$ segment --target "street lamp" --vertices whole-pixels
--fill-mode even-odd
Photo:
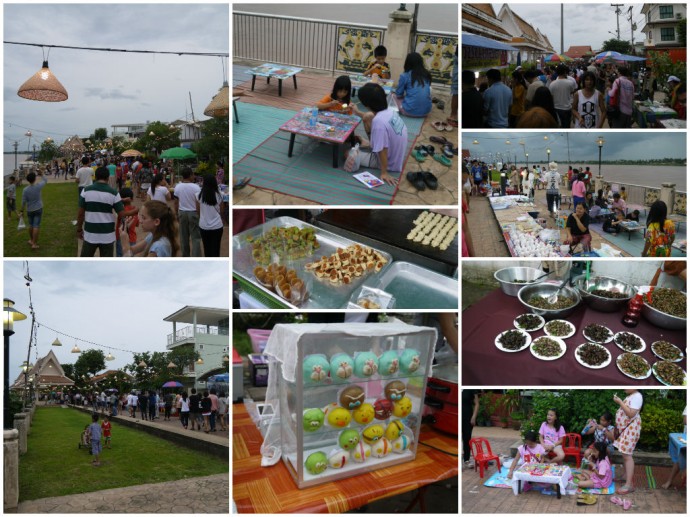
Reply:
[[[598,171],[598,175],[601,176],[601,161],[602,149],[605,142],[604,138],[601,136],[599,136],[596,141],[597,144],[599,148],[599,156]]]
[[[529,153],[526,152],[525,155],[526,161],[526,165],[529,172]]]
[[[547,155],[547,167],[550,162],[550,156],[551,152],[550,148],[548,148],[546,149]]]
[[[3,324],[4,346],[4,429],[11,429],[12,427],[10,420],[10,407],[9,384],[9,352],[10,338],[14,333],[13,327],[14,321],[19,321],[27,319],[26,315],[14,309],[14,301],[4,297],[3,302]]]

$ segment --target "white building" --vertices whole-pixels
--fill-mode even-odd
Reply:
[[[206,379],[211,375],[227,372],[227,368],[224,364],[223,358],[229,355],[229,309],[224,309],[193,306],[186,306],[165,318],[164,321],[173,322],[173,332],[167,336],[167,350],[171,350],[181,347],[193,347],[200,357],[202,364],[195,363],[184,366],[183,373],[197,389],[203,389],[206,385]]]
[[[645,24],[642,31],[645,35],[645,47],[647,51],[661,51],[672,48],[677,48],[682,47],[678,31],[678,25],[680,21],[686,18],[687,10],[687,4],[643,4],[641,12],[645,17]]]

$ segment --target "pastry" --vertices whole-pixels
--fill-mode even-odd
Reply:
[[[400,437],[391,443],[392,447],[392,452],[400,454],[411,447],[412,441],[406,434],[402,434]]]
[[[398,372],[399,368],[399,358],[397,352],[393,350],[390,350],[385,352],[380,356],[379,361],[379,373],[384,376],[392,375]]]
[[[361,440],[358,444],[356,444],[351,453],[351,457],[353,461],[360,463],[364,462],[371,457],[371,448],[368,444]]]
[[[403,418],[410,414],[412,410],[412,402],[410,398],[405,396],[400,400],[393,403],[394,408],[393,409],[393,415],[400,418]]]
[[[378,357],[372,352],[360,352],[355,357],[355,375],[360,378],[369,377],[377,373],[379,365],[378,364]]]
[[[403,434],[404,428],[403,423],[399,420],[393,420],[387,427],[385,432],[385,436],[388,440],[392,442],[397,439]]]
[[[406,392],[406,385],[401,381],[392,381],[386,384],[384,391],[386,398],[392,402],[395,402],[400,400],[405,396]]]
[[[318,408],[312,408],[304,411],[303,416],[303,429],[308,432],[312,432],[317,430],[323,426],[325,416],[323,411]]]
[[[350,457],[349,453],[341,449],[337,449],[330,452],[328,456],[328,464],[331,468],[338,469],[344,467],[347,463]]]
[[[400,366],[401,370],[404,374],[408,374],[416,372],[419,368],[420,364],[420,355],[418,351],[411,349],[406,349],[402,354],[400,360]]]
[[[374,420],[375,416],[375,409],[370,403],[364,403],[359,407],[352,411],[352,416],[355,421],[356,422],[363,425],[370,423]]]
[[[325,471],[328,465],[328,459],[325,453],[320,451],[312,453],[308,456],[305,462],[305,467],[309,473],[317,475]]]
[[[379,440],[374,444],[372,446],[372,456],[378,458],[382,458],[389,454],[392,450],[392,447],[389,441],[384,437]]]
[[[347,379],[352,375],[354,366],[354,360],[349,355],[342,353],[332,356],[330,362],[330,370],[332,378]]]
[[[376,400],[373,405],[375,410],[375,418],[378,420],[387,420],[391,416],[393,409],[393,403],[389,400],[384,398]]]
[[[351,420],[351,416],[350,412],[345,409],[341,407],[337,407],[330,410],[326,413],[327,417],[327,421],[330,426],[338,428],[343,428],[348,426]]]
[[[364,403],[365,397],[365,392],[360,386],[354,385],[342,390],[339,396],[340,405],[344,408],[351,410],[356,409]]]
[[[362,437],[365,442],[370,445],[374,444],[376,442],[383,437],[384,433],[384,429],[382,425],[378,424],[374,424],[366,428],[362,431]]]
[[[303,374],[304,382],[310,384],[323,382],[327,379],[330,371],[330,365],[325,355],[319,354],[313,354],[315,355],[310,355],[304,358],[303,367]]]
[[[360,437],[358,431],[353,429],[348,429],[341,432],[339,436],[338,441],[339,445],[344,449],[350,451],[354,449],[360,441]]]

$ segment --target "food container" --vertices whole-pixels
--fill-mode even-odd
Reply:
[[[266,401],[279,408],[267,431],[261,451],[277,451],[299,488],[303,488],[333,481],[411,461],[415,459],[427,380],[430,373],[436,334],[435,329],[398,324],[303,324],[275,325],[265,352],[272,357]]]
[[[641,314],[651,323],[658,327],[671,330],[679,330],[687,328],[687,318],[680,318],[662,312],[648,305],[647,301],[645,296]]]
[[[425,405],[429,407],[433,418],[432,426],[441,431],[456,435],[458,434],[458,365],[455,363],[436,366],[432,369],[432,376],[428,379],[426,390]]]
[[[376,289],[365,286],[363,286],[360,290],[354,293],[351,298],[347,308],[352,309],[370,309],[374,310],[385,309],[390,309],[394,307],[395,303],[395,299],[391,294],[379,289]]]
[[[530,282],[545,274],[541,269],[526,267],[511,267],[499,270],[495,272],[494,277],[499,283],[504,294],[511,296],[518,296],[518,292],[527,284],[524,283],[517,283],[512,280],[524,280]],[[543,278],[536,282],[538,283],[543,282]]]
[[[540,315],[547,320],[558,319],[562,319],[574,312],[581,299],[577,290],[568,286],[564,286],[559,295],[575,299],[575,303],[567,308],[553,310],[547,309],[542,309],[531,305],[526,301],[531,299],[535,295],[549,298],[548,297],[558,291],[561,283],[542,282],[540,283],[527,285],[521,288],[518,294],[518,298],[521,303],[533,313]]]
[[[635,287],[631,285],[613,278],[601,276],[591,277],[588,282],[585,276],[581,275],[575,279],[574,286],[577,290],[582,300],[592,309],[601,312],[617,312],[627,305],[629,301],[636,293]],[[625,298],[608,298],[592,294],[591,291],[596,289],[609,290],[616,290],[625,295]]]
[[[264,350],[271,333],[271,330],[259,329],[247,329],[247,334],[249,335],[253,350],[254,354],[261,354]]]
[[[458,309],[458,281],[452,278],[411,263],[402,261],[396,261],[389,267],[380,273],[379,277],[368,280],[364,283],[382,290],[394,297],[396,309]]]
[[[249,354],[250,376],[250,380],[253,386],[258,387],[263,387],[267,386],[268,380],[269,365],[267,356],[263,354]]]

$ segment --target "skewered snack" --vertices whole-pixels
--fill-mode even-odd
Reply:
[[[254,237],[248,235],[246,239],[252,246],[252,257],[258,264],[265,265],[269,264],[277,257],[282,260],[294,260],[303,258],[310,255],[320,247],[315,235],[314,229],[307,227],[301,229],[295,226],[290,227],[274,227],[262,235]]]
[[[353,283],[354,279],[372,271],[380,272],[388,261],[381,253],[371,248],[357,244],[353,244],[344,249],[339,247],[331,256],[322,256],[320,260],[306,264],[305,269],[312,272],[317,278],[327,279],[332,284],[336,285]]]

